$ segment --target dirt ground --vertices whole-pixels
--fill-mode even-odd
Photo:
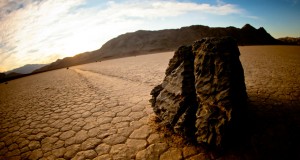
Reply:
[[[244,68],[247,91],[249,97],[248,114],[245,118],[244,126],[239,136],[233,139],[231,144],[221,151],[214,151],[204,147],[184,142],[178,137],[172,135],[156,125],[154,115],[149,102],[151,88],[162,82],[169,59],[173,56],[173,52],[169,52],[123,58],[99,62],[52,71],[18,79],[0,84],[0,159],[300,159],[300,71],[300,46],[239,46],[241,54],[240,59]]]

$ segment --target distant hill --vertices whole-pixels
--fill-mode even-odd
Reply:
[[[281,42],[275,39],[262,27],[257,29],[247,23],[246,25],[241,28],[229,27],[224,28],[218,27],[214,28],[206,26],[199,25],[195,25],[187,27],[183,27],[179,29],[170,29],[154,31],[150,31],[140,30],[135,32],[129,33],[124,34],[110,40],[103,45],[100,49],[90,52],[82,53],[73,57],[69,57],[59,60],[39,69],[33,72],[41,72],[75,65],[93,62],[108,59],[129,56],[159,52],[166,51],[171,51],[176,50],[179,46],[192,44],[195,41],[205,37],[212,37],[231,36],[236,39],[239,45],[263,45],[280,44]]]
[[[22,74],[14,72],[11,72],[6,74],[4,73],[0,73],[0,83],[11,80],[23,77],[29,75],[27,74]]]
[[[0,80],[5,78],[6,76],[6,74],[4,73],[0,73]]]
[[[34,71],[35,70],[36,70],[47,65],[48,64],[28,64],[26,65],[25,65],[21,67],[11,70],[5,73],[7,73],[7,74],[15,72],[14,73],[24,74],[28,74]]]
[[[83,53],[76,55],[72,57],[68,57],[61,59],[59,59],[52,63],[48,65],[34,71],[33,73],[43,72],[56,69],[72,66],[82,64],[93,62],[100,59],[100,56],[96,54],[91,54],[94,52],[86,52],[84,53]]]
[[[239,45],[257,45],[278,44],[279,42],[266,32],[264,28],[255,29],[255,28],[248,24],[240,29],[235,27],[219,28],[211,28],[207,26],[197,25],[187,27],[183,27],[179,29],[173,29],[157,31],[138,31],[121,35],[109,41],[102,46],[98,51],[101,57],[110,57],[118,55],[127,55],[145,53],[151,53],[159,51],[167,51],[176,50],[179,46],[192,44],[196,40],[206,37],[213,37],[230,36],[234,37],[237,41]]]
[[[290,45],[300,45],[300,37],[296,38],[290,37],[286,37],[282,38],[277,39],[281,41],[285,44]]]
[[[25,65],[21,67],[8,71],[5,73],[0,73],[0,83],[6,81],[22,77],[26,76],[30,74],[35,70],[45,66],[48,64],[28,64],[26,65]]]
[[[15,72],[11,72],[7,74],[6,74],[5,78],[8,79],[14,79],[16,77],[22,77],[26,74],[17,73]]]

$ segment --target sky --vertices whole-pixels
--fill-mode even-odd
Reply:
[[[285,37],[300,37],[300,0],[202,0],[0,0],[0,72],[4,72],[28,64],[43,64],[52,62],[58,59],[75,55],[79,53],[96,50],[100,48],[104,43],[118,35],[139,30],[153,30],[170,29],[199,24],[214,27],[225,27],[232,26],[240,28],[248,23],[257,28],[264,27],[274,38]]]

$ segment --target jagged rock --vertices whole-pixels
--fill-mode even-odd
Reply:
[[[197,129],[196,136],[198,142],[206,142],[210,144],[213,143],[219,145],[221,142],[224,130],[231,120],[233,114],[241,114],[241,110],[244,106],[247,98],[246,89],[244,81],[244,72],[239,57],[240,53],[236,43],[232,38],[212,38],[208,39],[204,39],[193,44],[193,51],[195,55],[194,67],[195,67],[194,73],[195,77],[195,86],[198,104],[196,116],[196,121],[195,125]],[[232,113],[237,111],[237,113]]]
[[[170,126],[175,131],[196,139],[198,143],[205,143],[217,146],[221,145],[226,128],[235,121],[238,121],[238,116],[241,115],[246,101],[247,96],[242,65],[239,59],[240,54],[235,40],[229,37],[223,38],[206,38],[196,42],[191,46],[185,46],[181,47],[175,52],[174,57],[170,60],[163,83],[153,89],[151,93],[152,97],[151,102],[154,111],[163,124]]]
[[[175,53],[173,58],[169,61],[169,66],[166,71],[166,75],[162,84],[154,88],[151,93],[153,97],[151,100],[154,111],[160,120],[161,118],[163,124],[170,125],[174,127],[175,131],[189,133],[189,130],[194,127],[183,127],[190,124],[185,123],[189,121],[190,117],[187,117],[188,113],[195,110],[195,99],[194,74],[193,76],[194,68],[194,57],[191,46],[187,47],[182,45]]]

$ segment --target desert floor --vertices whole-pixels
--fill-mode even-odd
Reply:
[[[99,62],[57,70],[26,77],[0,84],[0,159],[105,159],[217,159],[282,159],[300,158],[300,46],[240,46],[241,58],[244,69],[247,91],[249,98],[248,114],[244,135],[234,144],[221,151],[215,151],[203,146],[198,146],[182,141],[180,137],[171,134],[158,126],[155,120],[153,112],[149,102],[151,88],[162,82],[169,59],[173,56],[173,52],[162,53],[117,59]]]

